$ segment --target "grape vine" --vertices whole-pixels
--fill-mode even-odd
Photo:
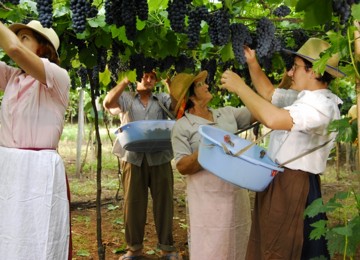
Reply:
[[[249,31],[248,27],[241,23],[234,23],[230,25],[231,34],[232,48],[234,53],[235,59],[240,63],[238,64],[244,65],[246,62],[246,58],[244,52],[244,45],[248,46],[252,44],[252,38]]]
[[[225,9],[220,9],[210,14],[209,15],[208,19],[209,29],[209,34],[211,43],[216,46],[220,46],[224,45],[228,43],[230,38],[230,16],[227,10]]]
[[[53,1],[51,0],[37,0],[36,3],[37,10],[39,14],[39,18],[38,19],[42,26],[48,28],[52,27],[53,17],[52,18],[53,8]]]
[[[278,17],[284,17],[290,14],[291,13],[291,9],[287,6],[286,5],[282,5],[278,7],[273,11],[273,14]]]
[[[204,6],[199,6],[201,7],[197,7],[189,12],[188,21],[189,24],[187,29],[187,33],[189,40],[187,44],[188,48],[193,49],[198,45],[200,38],[201,22],[202,20],[206,20],[208,13],[208,9]]]
[[[86,15],[90,8],[89,3],[85,0],[70,0],[70,8],[72,12],[72,18],[73,28],[76,33],[81,33],[85,31],[86,27]]]
[[[258,21],[256,29],[256,44],[257,42],[256,51],[259,58],[265,57],[271,49],[272,43],[274,38],[275,32],[276,29],[274,25],[268,18],[264,17]]]
[[[171,0],[173,1],[169,1],[167,9],[168,14],[168,18],[170,22],[170,25],[173,31],[179,33],[185,33],[185,18],[188,13],[188,4],[192,2],[191,0]]]

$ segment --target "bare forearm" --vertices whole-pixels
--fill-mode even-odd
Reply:
[[[15,34],[2,23],[0,21],[0,48],[4,50],[4,51],[20,68],[33,77],[43,83],[46,83],[46,78],[44,66],[39,56],[38,56],[32,51],[28,48],[24,46]]]
[[[274,91],[274,86],[261,68],[258,62],[257,61],[250,64],[248,64],[248,66],[252,82],[257,92],[260,95],[264,98],[270,102]]]
[[[245,105],[256,119],[269,128],[274,129],[290,130],[293,124],[292,119],[288,111],[277,107],[272,104],[254,92],[244,81],[240,76],[235,73],[231,71],[225,71],[223,74],[221,79],[222,87],[226,88],[229,91],[238,95]]]
[[[0,46],[6,53],[10,51],[12,47],[17,45],[21,43],[20,42],[16,35],[10,30],[1,22],[0,23]]]
[[[201,165],[199,164],[198,159],[198,151],[197,151],[192,154],[184,157],[177,163],[176,167],[179,172],[184,175],[188,175],[193,174],[203,169]]]
[[[127,78],[125,78],[112,89],[111,89],[105,97],[103,103],[104,108],[108,110],[111,109],[118,108],[118,100],[121,95],[130,82]]]
[[[263,124],[271,129],[280,130],[290,130],[293,124],[290,115],[288,111],[277,107],[272,104],[256,94],[256,93],[252,91],[249,87],[245,85],[240,87],[236,89],[235,94],[237,94],[244,103],[254,117]]]

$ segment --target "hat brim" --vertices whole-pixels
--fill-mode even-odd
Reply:
[[[186,85],[180,92],[175,95],[179,95],[176,97],[172,96],[176,99],[176,103],[177,102],[174,110],[175,114],[178,111],[183,99],[185,98],[187,94],[189,89],[193,83],[193,82],[198,81],[205,81],[207,77],[208,73],[206,70],[199,72],[196,76],[192,76],[192,78],[190,74],[185,74],[181,73],[176,76],[175,76],[174,80],[175,81],[177,81],[179,79],[182,81],[186,81],[184,85]],[[180,87],[178,86],[172,86],[170,83],[170,93],[171,93],[173,88],[176,87]],[[175,79],[175,78],[179,78],[177,79]]]
[[[201,81],[205,81],[208,75],[208,73],[205,69],[204,71],[199,72],[199,74],[195,76],[194,81],[193,79],[193,83],[195,81],[199,81],[197,80]]]
[[[52,42],[52,41],[47,35],[40,31],[35,29],[35,28],[29,26],[25,24],[17,23],[15,23],[8,26],[8,28],[16,34],[19,30],[24,29],[29,29],[33,31],[35,31],[47,40],[53,47],[57,54],[57,48]]]
[[[341,71],[337,68],[334,67],[330,65],[326,65],[325,71],[332,75],[332,76],[337,77],[343,77],[347,75]],[[283,51],[293,55],[295,55],[305,59],[312,63],[317,60],[310,57],[299,53],[288,49],[283,49]]]

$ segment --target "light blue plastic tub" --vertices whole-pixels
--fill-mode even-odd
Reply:
[[[171,131],[173,126],[175,122],[174,120],[140,120],[138,121],[134,121],[122,126],[115,131],[115,134],[117,134],[120,145],[125,149],[129,151],[142,152],[154,152],[172,149],[171,142]]]
[[[203,125],[199,127],[199,132],[201,136],[201,140],[199,150],[198,160],[202,167],[217,176],[227,181],[243,188],[258,192],[264,191],[278,172],[282,172],[284,168],[279,168],[277,164],[272,161],[266,154],[266,152],[262,147],[255,145],[238,157],[225,153],[229,151],[233,154],[235,154],[243,148],[252,143],[251,142],[236,135],[215,127],[207,125]],[[231,143],[225,142],[224,137],[229,135]],[[228,151],[225,152],[223,145],[225,145]]]

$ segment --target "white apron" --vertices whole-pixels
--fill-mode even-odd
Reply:
[[[35,151],[0,147],[0,253],[1,259],[14,260],[64,260],[68,259],[70,235],[69,202],[67,195],[67,188],[64,164],[61,158],[57,152],[49,150]]]

